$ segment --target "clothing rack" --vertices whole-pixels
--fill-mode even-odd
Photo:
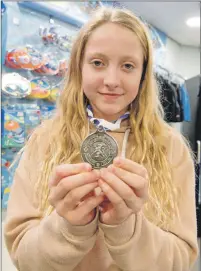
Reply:
[[[155,65],[154,68],[155,73],[156,73],[178,84],[183,84],[185,82],[185,78],[179,74],[177,73],[175,73],[169,70],[163,66],[161,65]]]

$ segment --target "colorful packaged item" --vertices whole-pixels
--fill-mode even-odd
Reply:
[[[42,55],[39,51],[33,48],[32,46],[28,45],[24,47],[21,47],[8,51],[6,55],[6,65],[13,68],[21,69],[34,70],[40,68],[44,63],[44,59]]]
[[[10,190],[11,186],[6,186],[3,193],[2,204],[2,209],[6,209],[7,207],[10,194]]]
[[[5,108],[6,110],[11,111],[24,111],[28,110],[35,111],[40,111],[40,106],[38,104],[34,103],[28,103],[24,102],[22,103],[12,104],[8,104]]]
[[[54,115],[56,110],[56,106],[54,105],[48,106],[50,105],[46,106],[48,105],[42,105],[41,108],[41,119],[42,121],[45,120],[49,119]]]
[[[39,30],[39,34],[41,37],[45,45],[49,44],[53,44],[56,43],[56,42],[58,38],[58,26],[54,25],[55,26],[50,26],[49,28],[41,26],[40,26]]]
[[[15,98],[23,98],[31,94],[31,86],[30,81],[23,77],[17,73],[7,73],[9,74],[4,74],[2,77],[2,93],[7,96]]]
[[[13,50],[10,50],[6,52],[5,61],[5,65],[10,68],[15,69],[19,69],[21,68],[19,64],[20,63],[17,63],[15,56],[15,49],[11,49]]]
[[[67,71],[68,65],[68,63],[66,59],[62,59],[64,60],[60,60],[59,65],[59,71],[57,75],[63,77],[64,77]]]
[[[50,53],[47,53],[43,55],[46,60],[45,64],[38,69],[37,69],[33,72],[39,73],[45,75],[56,75],[59,71],[59,62],[55,56],[52,52],[48,52]]]
[[[19,149],[14,148],[10,148],[8,149],[2,149],[1,166],[1,184],[2,182],[1,190],[2,208],[5,209],[7,208],[8,198],[9,200],[10,191],[13,181],[13,179],[15,172],[20,160],[21,156],[21,153],[19,156]]]
[[[31,81],[31,93],[28,97],[28,98],[33,99],[44,99],[48,98],[48,97],[50,93],[50,86],[46,79],[44,78],[36,78],[32,80]]]
[[[59,37],[57,41],[57,44],[59,48],[63,51],[67,52],[71,52],[70,51],[72,47],[72,42],[70,38],[68,37],[70,36],[64,35],[66,36]]]
[[[1,176],[1,197],[2,205],[2,209],[6,209],[9,197],[10,191],[10,187],[12,182],[12,178],[7,167],[3,165],[7,163],[4,159],[2,159]]]
[[[50,94],[48,97],[48,100],[51,102],[56,102],[58,98],[60,95],[61,91],[59,87],[55,87],[51,89]]]
[[[1,109],[1,140],[3,138],[4,130],[4,123],[5,115],[5,111],[2,107]]]
[[[40,110],[31,110],[27,109],[24,113],[25,123],[25,137],[27,141],[28,139],[34,130],[39,124],[40,126],[41,120],[41,114]]]
[[[24,121],[24,114],[23,112],[11,111],[6,111],[4,110],[3,116],[3,120],[4,128],[2,138],[2,144],[3,148],[15,147],[22,148],[25,142]]]
[[[11,182],[10,173],[9,175],[8,167],[10,166],[10,162],[5,159],[4,157],[4,153],[2,150],[1,165],[1,199],[3,199],[4,192],[7,187],[8,187]]]

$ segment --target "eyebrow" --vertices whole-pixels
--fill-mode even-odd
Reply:
[[[94,57],[107,58],[107,56],[101,53],[97,52],[92,52],[94,53],[89,53],[89,57],[91,58]]]

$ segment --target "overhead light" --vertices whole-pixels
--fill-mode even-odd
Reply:
[[[200,17],[191,17],[193,18],[189,18],[186,22],[186,24],[190,27],[200,27]]]

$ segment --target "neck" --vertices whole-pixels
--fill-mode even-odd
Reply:
[[[101,119],[103,119],[109,122],[113,122],[117,120],[118,120],[121,115],[116,116],[118,115],[111,116],[111,115],[96,114],[95,113],[94,111],[93,115],[94,113],[94,118]]]
[[[108,115],[103,113],[96,109],[97,108],[92,107],[93,114],[94,118],[103,119],[109,122],[113,122],[117,120],[125,113],[126,113],[127,109],[125,111],[125,109],[117,113]]]

